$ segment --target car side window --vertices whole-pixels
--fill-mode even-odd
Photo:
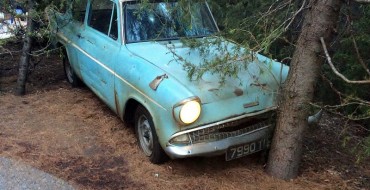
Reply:
[[[72,13],[73,19],[82,23],[84,22],[85,14],[88,0],[74,0],[72,6]]]
[[[117,8],[116,4],[109,0],[93,0],[91,6],[91,10],[89,15],[88,24],[91,27],[115,40],[117,40],[118,35],[117,18]]]

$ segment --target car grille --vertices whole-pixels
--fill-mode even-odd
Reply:
[[[247,121],[243,120],[235,121],[218,125],[217,125],[207,128],[195,131],[189,133],[189,135],[193,144],[205,142],[209,142],[216,141],[245,134],[267,127],[271,127],[274,124],[272,119],[248,119]]]

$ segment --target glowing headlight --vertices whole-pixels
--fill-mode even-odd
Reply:
[[[199,118],[201,111],[201,107],[199,102],[194,100],[188,102],[183,105],[180,111],[180,120],[185,124],[190,124],[194,122]]]

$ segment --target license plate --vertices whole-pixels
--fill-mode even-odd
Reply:
[[[266,145],[266,139],[261,139],[256,141],[244,144],[233,146],[228,148],[226,152],[226,161],[227,161],[239,158],[256,152],[260,151],[264,149]]]

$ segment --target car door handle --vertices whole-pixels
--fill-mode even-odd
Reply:
[[[87,39],[88,42],[92,44],[95,44],[95,41],[90,39]]]
[[[79,39],[83,39],[84,37],[79,33],[78,32],[77,36]]]

